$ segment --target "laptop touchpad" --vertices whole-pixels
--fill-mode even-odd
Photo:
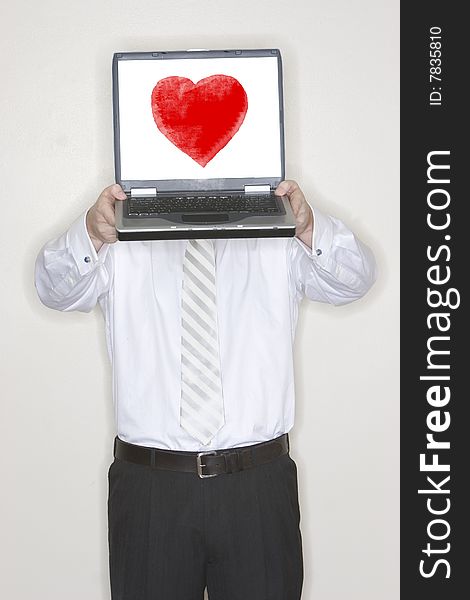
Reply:
[[[213,213],[211,214],[182,214],[182,221],[188,223],[205,223],[224,222],[229,221],[229,215],[226,213]]]

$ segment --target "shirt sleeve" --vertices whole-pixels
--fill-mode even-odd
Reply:
[[[295,288],[295,293],[299,301],[305,296],[310,300],[339,305],[345,304],[361,298],[370,288],[377,278],[377,267],[372,251],[351,232],[342,221],[311,207],[314,215],[314,227],[312,237],[312,247],[310,248],[297,237],[293,237],[288,247],[291,285]]]
[[[109,291],[113,271],[112,254],[109,250],[110,244],[104,244],[97,253],[89,236],[86,226],[86,210],[71,226],[63,235],[45,244],[38,254],[35,265],[35,284],[38,295],[42,303],[51,308],[62,311],[76,311],[89,312],[94,308],[99,298]]]

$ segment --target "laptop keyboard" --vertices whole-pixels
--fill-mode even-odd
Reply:
[[[167,197],[163,196],[153,197],[128,198],[128,215],[133,216],[157,216],[174,213],[225,212],[275,214],[280,212],[275,195],[244,195],[216,196],[189,196]]]

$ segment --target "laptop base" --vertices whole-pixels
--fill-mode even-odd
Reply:
[[[292,237],[295,235],[295,226],[294,228],[262,229],[239,229],[216,229],[210,230],[206,229],[198,231],[193,229],[186,231],[180,229],[173,231],[159,231],[117,232],[118,241],[151,241],[164,240],[187,239],[247,238]]]

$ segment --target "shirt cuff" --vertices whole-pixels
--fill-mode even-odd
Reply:
[[[311,248],[296,236],[294,238],[310,258],[314,259],[321,264],[327,262],[330,250],[332,246],[333,238],[333,226],[328,216],[326,215],[316,208],[313,208],[307,200],[307,203],[312,210],[314,218],[314,223],[312,235],[312,241]]]
[[[67,247],[70,251],[76,263],[80,275],[83,276],[95,269],[97,265],[103,263],[108,252],[110,244],[104,243],[97,253],[88,233],[86,225],[86,218],[89,208],[72,224],[67,233]]]

